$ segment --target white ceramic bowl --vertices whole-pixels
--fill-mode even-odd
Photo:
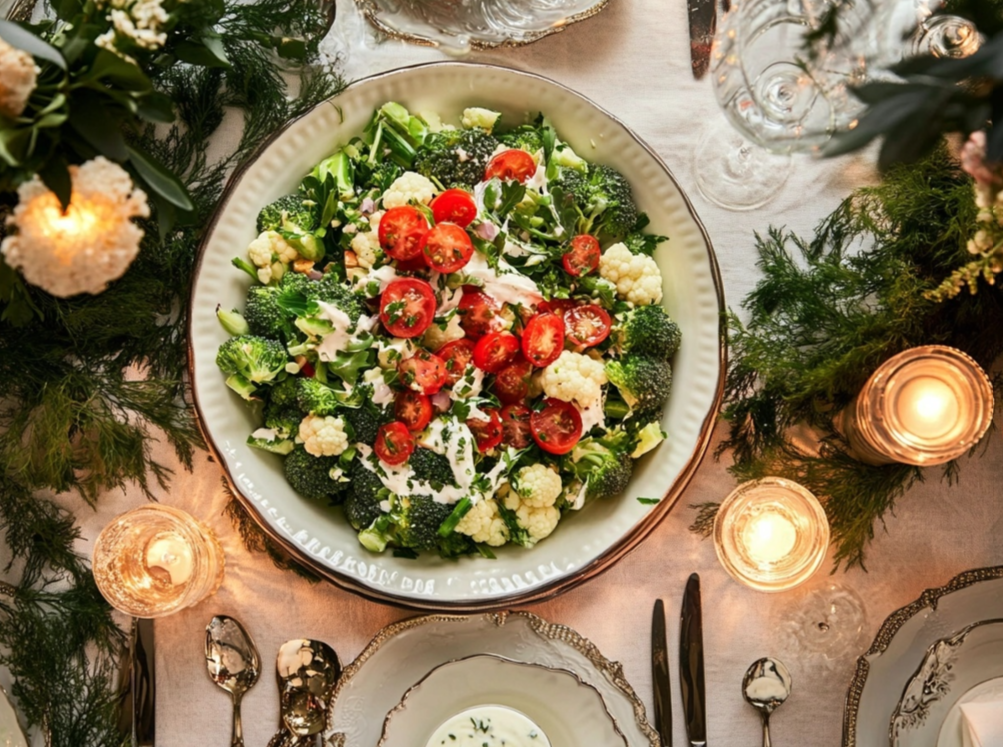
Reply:
[[[355,82],[333,101],[322,104],[283,130],[233,180],[203,244],[190,306],[191,367],[196,407],[207,439],[237,493],[265,530],[300,560],[339,585],[377,599],[424,609],[478,610],[534,601],[551,596],[601,572],[638,544],[670,510],[704,455],[720,404],[724,376],[723,299],[715,258],[705,231],[663,162],[619,121],[583,97],[543,77],[494,66],[445,61],[402,69]],[[375,108],[393,99],[415,111],[434,110],[457,122],[463,107],[478,105],[501,111],[509,124],[545,111],[563,137],[589,159],[616,167],[630,179],[638,204],[651,217],[650,231],[671,237],[655,254],[663,273],[664,305],[683,330],[682,346],[673,363],[674,389],[662,422],[668,438],[656,451],[637,462],[633,480],[624,496],[594,504],[564,520],[554,535],[532,549],[502,547],[496,560],[470,557],[457,562],[428,557],[412,560],[366,552],[343,517],[296,495],[284,480],[280,458],[246,446],[246,438],[258,425],[251,410],[227,389],[214,361],[217,348],[228,337],[214,316],[217,306],[242,308],[248,284],[247,277],[229,264],[255,236],[255,219],[260,207],[293,190],[315,164],[362,131]],[[660,498],[657,505],[640,504],[636,497]]]
[[[407,691],[399,704],[387,715],[378,747],[423,747],[439,726],[453,716],[474,707],[487,705],[504,706],[520,712],[531,719],[548,738],[552,747],[626,747],[627,743],[597,690],[569,671],[487,655],[478,655],[444,664],[434,669]]]

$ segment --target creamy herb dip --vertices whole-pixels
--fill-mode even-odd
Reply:
[[[486,705],[468,709],[450,718],[437,729],[427,743],[425,747],[551,747],[548,738],[534,722],[521,713],[508,707],[493,705]]]

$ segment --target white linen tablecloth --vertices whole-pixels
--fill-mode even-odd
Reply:
[[[773,720],[774,744],[802,747],[839,746],[843,700],[855,661],[887,614],[963,570],[1003,562],[1003,504],[998,497],[1003,450],[999,434],[993,434],[988,451],[977,463],[965,464],[958,487],[943,485],[931,470],[930,481],[905,495],[870,549],[867,573],[857,569],[831,577],[822,571],[803,590],[781,595],[758,594],[732,581],[719,566],[712,545],[686,530],[695,515],[688,504],[721,499],[735,486],[725,467],[709,456],[674,511],[639,548],[600,578],[531,610],[551,621],[567,624],[594,642],[607,657],[623,662],[625,674],[651,710],[649,639],[651,602],[664,596],[669,609],[670,649],[676,640],[678,603],[688,574],[698,570],[703,582],[709,744],[715,747],[738,747],[760,744],[759,716],[741,700],[740,681],[747,666],[759,656],[774,655],[786,660],[794,676],[794,694]],[[727,212],[704,201],[695,188],[693,150],[703,128],[722,121],[708,81],[691,79],[685,0],[613,0],[601,15],[528,47],[473,55],[473,59],[534,71],[579,91],[621,118],[660,154],[690,196],[716,247],[728,303],[735,308],[756,280],[753,234],[775,223],[806,234],[856,186],[874,178],[870,157],[858,156],[825,163],[800,158],[783,192],[764,208],[748,213]],[[335,647],[346,663],[356,656],[380,627],[414,613],[365,601],[328,584],[312,585],[290,573],[277,570],[263,554],[247,554],[222,511],[225,504],[219,467],[201,453],[193,475],[179,469],[169,492],[158,498],[205,519],[219,535],[227,556],[225,583],[215,597],[193,609],[157,621],[157,747],[229,745],[230,702],[206,677],[202,652],[204,627],[213,614],[226,613],[242,620],[260,647],[264,669],[260,682],[243,700],[244,730],[248,747],[263,747],[276,729],[278,708],[272,665],[279,644],[299,636],[325,640]],[[832,581],[852,586],[866,602],[866,638],[833,662],[797,657],[778,629],[797,610],[802,594]],[[408,64],[443,58],[439,51],[390,41],[378,44],[350,0],[338,0],[339,21],[326,44],[350,80]],[[104,495],[96,512],[72,498],[65,499],[81,516],[84,538],[79,551],[90,555],[92,540],[112,517],[145,501],[134,491]],[[676,694],[676,744],[685,744],[679,700]],[[223,135],[236,138],[236,123]]]

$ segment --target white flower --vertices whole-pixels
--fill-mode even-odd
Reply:
[[[111,282],[124,274],[138,253],[144,233],[131,219],[150,216],[146,194],[134,186],[127,172],[118,165],[100,156],[79,166],[69,166],[72,183],[71,200],[65,215],[55,194],[46,188],[38,176],[18,187],[19,202],[8,220],[8,227],[17,232],[4,239],[0,248],[8,265],[21,271],[26,281],[60,297],[68,297],[84,292],[95,294],[102,292]]]
[[[662,277],[658,266],[653,258],[645,255],[635,255],[621,242],[608,248],[601,256],[599,268],[600,276],[616,285],[618,294],[627,301],[637,305],[648,305],[662,301]]]
[[[349,445],[349,441],[343,419],[331,416],[319,416],[311,414],[307,416],[300,422],[298,435],[308,453],[314,456],[336,456],[342,454]]]
[[[607,381],[604,364],[588,356],[565,350],[560,355],[558,359],[544,369],[539,376],[540,385],[547,396],[567,402],[578,402],[582,407],[590,406],[601,397],[601,388]]]
[[[14,47],[0,38],[0,117],[17,118],[23,113],[29,98],[36,86],[37,76],[40,72],[31,55]]]
[[[97,5],[100,9],[110,8],[107,19],[113,27],[95,39],[96,45],[114,53],[135,64],[135,60],[120,50],[118,44],[123,41],[145,50],[157,50],[165,44],[167,38],[165,27],[169,19],[167,11],[162,7],[162,0],[98,0]]]
[[[432,199],[437,191],[434,184],[426,177],[415,172],[407,171],[397,178],[384,193],[382,197],[382,202],[385,209],[407,205],[412,201],[418,203],[427,205]]]

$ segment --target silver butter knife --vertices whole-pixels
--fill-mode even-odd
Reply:
[[[704,664],[704,652],[702,630],[702,613],[699,577],[695,572],[688,579],[683,600],[681,614],[679,664],[680,676],[680,686],[687,737],[691,747],[703,747],[707,744],[706,727]]]

